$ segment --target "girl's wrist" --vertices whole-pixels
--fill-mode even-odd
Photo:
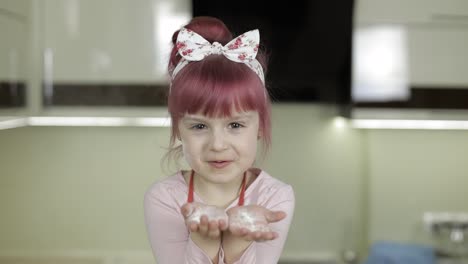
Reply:
[[[253,242],[245,239],[242,237],[236,236],[233,234],[228,230],[226,230],[225,232],[224,230],[222,237],[221,246],[223,249],[225,257],[225,263],[229,264],[234,262],[241,258],[241,257],[245,251]]]

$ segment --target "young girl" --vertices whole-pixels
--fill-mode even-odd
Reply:
[[[274,178],[264,171],[253,167],[257,151],[257,142],[261,140],[266,150],[270,145],[271,137],[270,114],[270,102],[264,79],[265,60],[259,49],[259,30],[252,30],[234,38],[223,22],[213,17],[196,17],[187,25],[173,35],[173,48],[169,64],[169,73],[172,77],[168,100],[168,107],[172,120],[172,127],[170,145],[172,154],[182,154],[192,170],[180,171],[165,179],[152,184],[145,194],[144,200],[145,220],[150,243],[158,264],[207,263],[223,263],[270,264],[277,263],[282,252],[294,211],[295,199],[292,187]]]

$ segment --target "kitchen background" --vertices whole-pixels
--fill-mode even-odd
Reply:
[[[80,83],[105,89],[106,85],[118,84],[125,90],[125,85],[165,87],[165,48],[172,32],[191,18],[191,4],[185,0],[94,1],[88,0],[0,0],[0,98],[0,128],[0,174],[0,263],[154,263],[144,226],[142,201],[144,193],[151,183],[173,172],[169,169],[164,170],[160,162],[168,142],[169,127],[155,124],[143,125],[137,122],[142,116],[151,121],[167,117],[164,107],[122,106],[65,107],[61,105],[54,106],[54,84]],[[447,129],[364,129],[354,126],[353,119],[340,118],[341,110],[333,104],[317,102],[307,103],[286,102],[273,104],[273,149],[264,162],[258,164],[273,175],[293,185],[296,193],[296,211],[282,259],[286,263],[339,263],[344,255],[351,259],[354,251],[363,262],[374,242],[383,241],[432,245],[439,240],[428,231],[423,220],[424,212],[468,212],[468,131]],[[455,30],[459,49],[447,49],[451,57],[426,53],[427,61],[412,62],[408,79],[409,84],[468,89],[468,64],[468,5],[462,1],[388,1],[366,1],[355,2],[355,11],[365,15],[356,26],[399,20],[417,28]],[[424,21],[422,5],[456,13],[456,21],[443,24]],[[122,125],[80,125],[63,122],[78,117],[121,117]],[[451,120],[464,116],[464,111],[444,112]],[[398,15],[380,20],[377,15],[381,9]],[[431,64],[447,71],[434,73],[427,71]],[[449,71],[450,59],[461,63]],[[462,232],[461,245],[468,249]],[[60,121],[47,117],[69,117]]]

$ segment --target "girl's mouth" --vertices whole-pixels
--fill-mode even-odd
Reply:
[[[229,165],[230,163],[231,165],[231,161],[210,161],[209,164],[213,167],[218,169],[223,168]]]

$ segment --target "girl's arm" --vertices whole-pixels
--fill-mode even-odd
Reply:
[[[156,185],[146,192],[144,198],[144,211],[146,227],[150,244],[154,255],[158,264],[197,264],[218,263],[218,249],[215,256],[211,256],[198,245],[212,247],[212,244],[207,245],[202,243],[202,240],[191,238],[183,216],[177,203],[175,198],[169,193],[168,188],[160,185]],[[219,241],[217,241],[217,248],[219,249]]]
[[[222,256],[225,264],[229,264],[233,263],[238,264],[259,263],[257,264],[270,264],[277,263],[281,255],[287,236],[294,212],[295,204],[295,198],[293,190],[291,186],[288,186],[281,189],[271,197],[271,198],[265,206],[265,208],[271,211],[282,211],[287,214],[285,218],[277,222],[270,224],[271,228],[278,234],[278,237],[272,240],[264,239],[268,238],[268,234],[261,234],[259,241],[246,241],[246,236],[242,236],[235,235],[230,232],[224,232],[222,244]],[[249,233],[247,236],[249,239],[257,240]]]

